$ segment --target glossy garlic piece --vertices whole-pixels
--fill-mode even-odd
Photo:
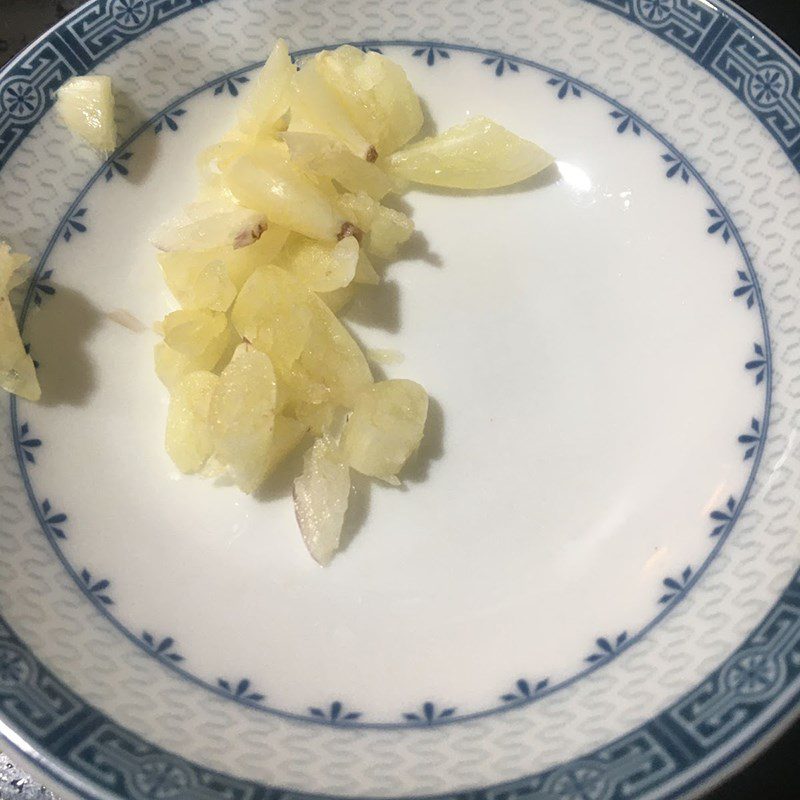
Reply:
[[[337,445],[328,437],[324,436],[317,439],[305,456],[303,473],[294,481],[294,499],[295,513],[304,543],[312,557],[322,566],[329,564],[340,543],[344,518],[348,505],[351,485],[349,468],[343,461]]]
[[[420,385],[410,380],[400,379],[379,382],[370,387],[359,396],[344,431],[343,448],[347,464],[363,474],[378,478],[393,484],[399,483],[397,475],[421,442],[428,411],[428,395]]]
[[[228,468],[236,483],[243,492],[251,493],[261,484],[270,466],[270,452],[275,421],[277,389],[275,373],[269,357],[250,345],[241,343],[234,353],[230,362],[222,371],[211,399],[210,418],[215,457]]]
[[[380,258],[388,259],[396,257],[399,246],[407,241],[414,232],[414,223],[405,213],[381,205],[377,211],[371,225],[365,247]]]
[[[294,93],[291,105],[292,119],[289,126],[289,131],[298,130],[311,131],[331,136],[344,144],[358,158],[375,161],[373,145],[361,133],[342,104],[337,94],[320,73],[318,66],[319,58],[314,58],[302,65],[294,80]]]
[[[313,385],[323,387],[325,401],[346,408],[351,408],[359,394],[373,382],[369,365],[363,352],[356,341],[327,305],[314,294],[310,303],[313,315],[312,333],[308,343],[299,360],[296,372]]]
[[[181,310],[169,313],[163,321],[162,326],[165,343],[171,348],[187,356],[194,358],[200,356],[217,342],[224,338],[228,322],[225,314],[205,309]]]
[[[297,167],[279,152],[272,149],[261,149],[238,158],[223,174],[223,182],[239,202],[264,214],[271,222],[309,237],[324,240],[336,240],[345,221],[334,209],[325,194]]]
[[[38,401],[41,396],[41,390],[32,358],[26,351],[20,335],[14,310],[9,297],[11,290],[28,279],[30,257],[13,253],[8,245],[0,242],[0,387],[11,393],[32,401]]]
[[[281,264],[302,283],[314,292],[330,292],[348,286],[354,279],[359,259],[359,245],[354,236],[348,236],[335,243],[318,241],[295,235],[288,243],[281,254]]]
[[[216,311],[226,311],[247,279],[259,265],[272,262],[282,248],[288,236],[288,231],[271,224],[256,243],[244,248],[226,246],[199,251],[180,251],[158,254],[158,260],[168,287],[183,308],[191,309],[207,308]]]
[[[102,154],[109,154],[116,148],[117,134],[115,119],[115,104],[110,77],[101,75],[76,76],[66,81],[58,90],[56,108],[62,120],[70,131],[83,139]]]
[[[242,289],[232,310],[232,320],[239,334],[269,355],[290,396],[315,404],[328,402],[350,407],[361,390],[373,382],[369,366],[359,346],[330,309],[320,298],[283,269],[271,265],[257,269]]]
[[[203,371],[195,371],[184,376],[171,391],[167,420],[165,442],[167,452],[180,471],[189,474],[200,471],[214,452],[210,415],[211,398],[219,382],[219,377],[211,372]]]
[[[156,375],[168,390],[174,388],[184,376],[192,372],[213,369],[219,360],[219,356],[191,358],[171,348],[162,341],[156,344],[154,348],[154,363]]]
[[[156,374],[165,386],[171,390],[186,374],[197,371],[211,371],[217,368],[224,359],[225,353],[241,341],[236,335],[231,326],[227,325],[223,333],[209,341],[207,347],[195,355],[189,355],[171,347],[164,341],[158,343],[154,349],[154,357]]]
[[[316,57],[317,69],[338,96],[339,100],[362,135],[375,149],[375,156],[387,156],[416,136],[423,124],[423,115],[419,100],[401,66],[373,51],[365,53],[354,47],[346,45],[331,51],[324,51]]]
[[[394,174],[413,182],[441,187],[472,190],[485,190],[513,185],[543,170],[553,163],[553,157],[537,145],[514,134],[485,117],[475,117],[438,135],[423,140],[393,154],[387,161],[387,168]]]
[[[252,82],[252,86],[246,93],[239,115],[239,126],[244,133],[257,136],[273,132],[279,121],[288,110],[292,95],[292,81],[296,71],[284,40],[278,39],[263,68]]]
[[[349,192],[363,191],[378,201],[393,189],[394,184],[387,174],[375,164],[355,155],[341,143],[329,136],[315,133],[289,131],[282,135],[289,148],[293,161],[317,174],[333,179]]]
[[[173,295],[184,309],[208,309],[219,312],[225,312],[234,300],[238,289],[231,279],[223,259],[210,255],[206,255],[209,251],[198,252],[160,253],[158,258],[165,280]]]
[[[363,241],[363,249],[385,259],[394,257],[399,246],[410,238],[414,231],[413,221],[404,213],[380,204],[363,191],[356,193],[344,193],[338,199],[339,212],[366,234]]]
[[[210,200],[191,204],[178,215],[162,224],[151,237],[151,243],[158,249],[166,252],[179,251],[201,251],[226,246],[241,248],[251,245],[258,240],[267,228],[267,220],[263,213],[246,208],[230,200],[217,198]]]
[[[275,266],[269,265],[256,269],[243,286],[232,309],[231,320],[239,335],[270,356],[278,373],[287,373],[297,361],[310,339],[313,315],[310,305],[311,294],[307,288],[285,271]]]

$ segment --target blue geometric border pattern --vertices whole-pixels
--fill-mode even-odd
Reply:
[[[796,167],[800,167],[800,72],[782,56],[772,39],[751,28],[743,29],[739,22],[711,4],[692,0],[586,0],[595,5],[613,11],[669,42],[717,78],[749,108],[780,144]]]
[[[16,148],[53,103],[58,87],[72,76],[84,74],[117,49],[157,25],[191,9],[205,4],[211,0],[96,0],[77,10],[64,23],[28,48],[0,77],[0,169]]]
[[[767,709],[779,694],[796,687],[800,677],[800,570],[773,609],[736,652],[694,691],[638,729],[589,754],[530,777],[489,788],[429,797],[433,800],[623,800],[639,796],[673,778],[711,754]],[[257,785],[203,768],[150,744],[81,702],[40,663],[0,618],[0,706],[4,717],[34,740],[37,748],[98,786],[131,800],[181,799],[185,800],[340,800]],[[89,784],[78,787],[89,798],[96,797]]]
[[[754,267],[734,222],[700,172],[672,143],[633,111],[587,83],[536,62],[477,47],[439,43],[373,40],[353,43],[364,50],[379,50],[387,46],[410,47],[413,57],[424,58],[429,68],[448,62],[455,53],[476,55],[498,79],[520,74],[526,67],[540,72],[559,100],[573,101],[592,94],[608,104],[609,122],[618,134],[638,138],[648,134],[658,141],[662,155],[652,165],[669,180],[680,174],[683,184],[696,184],[707,196],[707,216],[698,219],[709,235],[718,237],[722,246],[735,241],[744,261],[744,270],[737,273],[740,284],[732,295],[746,298],[747,309],[758,308],[765,345],[755,344],[755,357],[743,366],[755,373],[755,383],[765,388],[761,421],[752,417],[750,430],[737,439],[748,448],[743,460],[751,460],[751,469],[742,491],[710,514],[712,548],[701,564],[687,565],[679,578],[665,577],[654,596],[655,615],[641,628],[598,637],[593,641],[592,650],[574,674],[557,682],[541,675],[533,682],[526,677],[510,676],[507,684],[491,693],[491,702],[479,708],[465,708],[451,697],[444,703],[418,698],[397,712],[394,719],[375,720],[331,697],[323,703],[287,709],[266,698],[270,687],[255,687],[247,677],[201,677],[192,672],[190,661],[176,650],[178,631],[157,640],[150,633],[131,630],[120,622],[109,606],[116,605],[109,592],[113,576],[93,577],[87,568],[71,564],[60,545],[68,536],[68,514],[34,492],[29,472],[37,462],[30,447],[42,447],[42,439],[30,439],[28,423],[18,424],[16,398],[10,398],[14,445],[23,482],[44,533],[64,568],[88,599],[125,637],[181,677],[221,697],[284,719],[350,728],[393,729],[416,726],[437,726],[478,719],[539,701],[570,686],[600,668],[604,668],[649,633],[684,599],[708,568],[735,527],[759,468],[770,419],[772,383],[771,347],[765,308]],[[47,266],[54,243],[88,231],[88,191],[104,177],[107,183],[113,166],[119,171],[121,160],[135,159],[136,139],[145,132],[179,134],[189,99],[211,90],[216,97],[261,65],[252,64],[218,77],[173,100],[125,140],[78,193],[53,234],[36,269],[19,321],[23,329],[32,303],[42,305],[44,294],[56,291],[48,284],[52,271]],[[310,48],[292,54],[299,58],[317,52],[320,48]]]

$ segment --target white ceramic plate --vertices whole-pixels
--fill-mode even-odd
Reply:
[[[666,798],[698,791],[775,732],[795,708],[800,669],[797,422],[799,402],[800,106],[797,56],[730,3],[701,0],[489,0],[485,3],[325,4],[251,0],[96,0],[67,19],[0,73],[0,232],[39,265],[23,309],[25,339],[39,363],[43,403],[12,402],[0,454],[0,724],[6,737],[52,777],[90,798],[272,800],[277,797]],[[442,129],[472,113],[486,114],[553,151],[559,166],[516,190],[482,196],[413,192],[406,197],[419,231],[380,288],[364,292],[344,316],[364,344],[401,350],[406,361],[385,371],[420,381],[433,397],[426,440],[403,490],[358,486],[347,547],[326,571],[313,565],[295,529],[286,475],[258,498],[176,474],[161,446],[167,396],[152,372],[153,334],[119,325],[120,309],[149,325],[171,307],[147,240],[150,230],[194,194],[194,155],[228,128],[241,92],[278,34],[299,54],[350,40],[399,60],[426,102],[432,128]],[[115,80],[122,145],[104,165],[68,135],[49,109],[55,89],[71,74],[97,70]]]

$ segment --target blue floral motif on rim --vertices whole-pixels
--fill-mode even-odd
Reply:
[[[494,72],[497,77],[501,77],[508,70],[512,72],[519,72],[519,66],[514,62],[501,57],[488,57],[483,59],[482,63],[485,65],[494,66]]]
[[[126,163],[132,156],[133,152],[125,152],[111,159],[105,174],[106,181],[110,181],[114,177],[115,173],[125,177],[129,176],[129,169]]]
[[[666,604],[683,595],[688,590],[690,581],[692,574],[692,568],[688,565],[682,572],[679,578],[666,577],[663,581],[663,585],[668,591],[663,594],[659,599],[659,603]]]
[[[589,663],[594,664],[607,660],[610,657],[619,653],[628,641],[628,635],[626,631],[622,631],[615,639],[610,640],[604,637],[596,639],[597,650],[584,659]]]
[[[736,272],[740,281],[740,285],[734,290],[733,295],[735,297],[744,297],[746,300],[747,308],[749,309],[753,307],[755,300],[755,288],[753,282],[745,271],[740,270]]]
[[[38,108],[39,102],[38,94],[35,88],[29,83],[25,81],[17,81],[6,86],[2,96],[2,104],[14,117],[28,117],[34,115]]]
[[[51,534],[57,538],[62,539],[66,539],[66,534],[61,526],[66,522],[68,518],[66,514],[59,512],[53,512],[50,500],[46,499],[41,503],[41,509],[44,516],[44,521],[46,528]]]
[[[42,446],[42,441],[38,438],[29,436],[29,426],[27,422],[20,427],[18,437],[19,445],[27,462],[32,464],[36,464],[34,450]]]
[[[624,134],[629,128],[637,136],[641,136],[641,128],[636,118],[631,114],[616,109],[610,112],[610,116],[618,122],[616,130],[618,134]]]
[[[767,67],[755,74],[751,80],[750,89],[754,99],[758,105],[769,106],[775,103],[785,95],[787,87],[787,81],[780,69]]]
[[[456,707],[447,707],[443,709],[437,709],[436,705],[430,701],[426,701],[421,707],[419,712],[404,713],[403,718],[409,722],[429,725],[436,721],[440,721],[452,717],[456,711]]]
[[[532,684],[524,678],[519,678],[515,684],[515,690],[501,695],[500,699],[506,703],[519,702],[527,700],[544,691],[549,685],[549,679],[540,680]]]
[[[684,183],[688,183],[690,179],[690,174],[684,161],[672,153],[662,154],[661,158],[669,165],[665,176],[670,179],[679,174]]]
[[[552,77],[546,82],[550,85],[558,88],[557,96],[560,101],[566,98],[571,94],[575,98],[582,98],[581,88],[566,78]]]
[[[105,605],[113,605],[113,599],[106,593],[111,584],[108,579],[94,580],[88,569],[84,568],[81,572],[81,579],[87,588],[89,593],[99,601]]]
[[[360,712],[346,711],[344,705],[339,701],[335,701],[330,704],[328,709],[317,707],[310,707],[309,712],[312,716],[334,722],[351,722],[357,720],[362,716]]]
[[[732,523],[735,517],[736,505],[736,501],[734,497],[730,496],[725,504],[724,508],[712,511],[709,516],[714,522],[718,523],[711,532],[711,537],[717,537],[728,529]]]
[[[36,306],[40,306],[45,296],[51,296],[56,293],[56,289],[50,282],[54,271],[50,269],[41,274],[35,281],[33,285],[33,300]]]
[[[182,116],[186,113],[185,109],[179,108],[163,113],[154,126],[154,132],[159,135],[165,127],[171,131],[174,132],[178,131],[179,126],[175,118],[178,118]]]
[[[13,686],[22,684],[27,674],[27,666],[22,656],[15,652],[3,648],[0,652],[0,686]]]
[[[752,458],[758,447],[762,439],[762,435],[760,422],[754,417],[751,421],[750,430],[746,433],[739,436],[737,441],[741,444],[745,445],[745,450],[743,460],[747,461]]]
[[[716,208],[711,208],[706,211],[712,221],[706,231],[712,235],[720,232],[724,243],[727,244],[731,237],[728,220],[725,214]]]
[[[249,78],[246,76],[235,76],[224,80],[215,87],[213,94],[217,97],[227,90],[228,94],[233,97],[237,97],[239,94],[239,86],[249,82]]]
[[[674,4],[674,0],[639,0],[639,8],[641,16],[646,20],[652,23],[659,24],[665,22],[672,14]]]
[[[226,679],[219,678],[217,682],[218,686],[226,693],[240,700],[245,700],[254,703],[259,703],[265,699],[265,695],[258,692],[250,691],[251,687],[251,683],[249,679],[241,679],[234,685]]]
[[[547,797],[558,798],[558,800],[603,800],[607,798],[610,786],[607,771],[602,765],[587,761],[583,761],[559,770],[548,783],[548,792]]]
[[[152,654],[158,657],[168,659],[173,662],[179,662],[184,660],[184,657],[178,653],[174,649],[175,640],[171,637],[166,637],[158,641],[153,635],[146,631],[142,632],[142,640]]]
[[[64,226],[63,238],[66,242],[70,242],[74,233],[82,234],[87,232],[87,227],[83,219],[87,212],[87,208],[80,208],[75,211],[67,219]]]
[[[194,780],[191,772],[167,759],[155,758],[149,758],[139,765],[133,777],[133,783],[141,794],[140,796],[149,800],[171,800],[178,798],[191,797]]]
[[[435,64],[437,56],[442,59],[450,59],[450,55],[448,51],[442,48],[430,47],[416,48],[412,54],[415,57],[424,57],[428,66],[432,66]]]
[[[779,677],[780,669],[775,659],[765,652],[758,650],[753,650],[742,654],[731,664],[727,668],[725,675],[725,680],[729,687],[745,696],[761,695],[769,692],[776,683]]]
[[[753,350],[756,357],[746,362],[745,367],[746,369],[755,373],[755,381],[756,385],[760,384],[764,379],[767,366],[768,366],[763,346],[755,342]]]

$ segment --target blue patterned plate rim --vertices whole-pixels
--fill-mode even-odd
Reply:
[[[798,712],[800,660],[790,658],[800,642],[800,569],[771,610],[737,650],[698,687],[639,728],[593,752],[541,773],[493,787],[425,797],[452,800],[509,800],[522,797],[543,800],[552,796],[552,788],[566,778],[583,791],[606,786],[608,797],[620,797],[626,774],[613,773],[614,785],[606,785],[615,769],[624,759],[638,775],[644,770],[652,776],[646,794],[670,799],[707,786],[710,775],[720,779],[734,765]],[[135,748],[161,776],[168,773],[186,787],[213,787],[213,796],[252,800],[289,800],[307,798],[339,799],[324,795],[300,793],[262,786],[204,768],[149,743],[114,722],[76,696],[48,670],[0,617],[0,639],[7,653],[15,651],[22,681],[0,684],[0,699],[18,701],[21,683],[51,686],[75,702],[75,713],[55,735],[42,740],[26,734],[25,712],[6,702],[0,720],[0,733],[52,778],[92,799],[110,796],[89,777],[67,764],[66,756],[91,734],[102,733],[105,746]],[[152,27],[214,0],[184,0],[159,8],[162,0],[117,0],[117,5],[156,10],[149,28],[119,32],[117,39],[96,58],[77,54],[60,37],[61,28],[83,16],[105,17],[111,25],[119,17],[107,0],[91,0],[27,48],[0,73],[0,169],[52,103],[54,91],[68,76],[88,71],[101,62],[103,58]],[[2,114],[4,96],[24,60],[41,48],[52,45],[69,51],[70,70],[39,90],[46,92],[25,123],[14,126],[9,114]],[[733,742],[733,731],[704,748],[687,735],[679,720],[709,685],[739,697],[739,708],[751,730],[740,742]],[[785,97],[800,77],[800,59],[776,36],[729,0],[720,0],[717,5],[723,14],[708,35],[706,45],[688,54],[705,69],[725,37],[739,32],[770,50],[770,43],[791,78],[779,89]],[[747,81],[734,92],[755,115],[800,170],[800,132],[791,137],[747,92]],[[640,24],[626,0],[584,0]],[[113,791],[121,797],[132,797],[121,775]],[[710,6],[703,0],[686,0],[685,4],[701,8]],[[665,33],[646,28],[674,46],[678,44]],[[630,765],[631,752],[635,752],[640,760]]]

